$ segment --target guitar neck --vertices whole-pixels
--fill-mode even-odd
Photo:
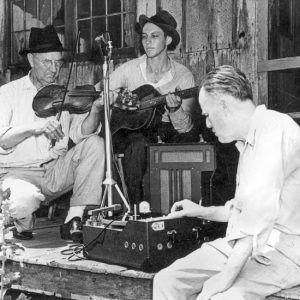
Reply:
[[[139,104],[139,108],[140,110],[149,108],[154,107],[158,105],[166,102],[166,96],[168,95],[163,95],[156,97],[142,102]],[[182,99],[186,99],[189,98],[197,93],[199,89],[199,87],[194,87],[188,89],[177,91],[172,94],[174,94],[178,96]]]

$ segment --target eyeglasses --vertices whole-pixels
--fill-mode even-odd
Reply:
[[[54,63],[55,68],[59,68],[57,69],[61,68],[64,63],[64,61],[62,60],[52,60],[46,59],[42,61],[38,61],[46,68],[51,68]]]

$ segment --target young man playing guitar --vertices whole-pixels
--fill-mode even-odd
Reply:
[[[197,103],[193,97],[185,99],[181,99],[180,97],[173,94],[177,89],[184,90],[195,86],[192,73],[184,66],[171,59],[168,54],[168,50],[174,50],[180,41],[180,36],[176,29],[177,23],[171,14],[166,11],[162,10],[155,15],[149,18],[144,15],[139,16],[139,21],[136,25],[136,31],[142,36],[142,43],[145,53],[144,55],[125,63],[115,70],[110,76],[110,90],[114,91],[124,87],[129,91],[134,91],[144,85],[151,85],[158,92],[162,95],[167,94],[165,98],[166,103],[156,107],[155,113],[148,124],[139,130],[121,130],[113,135],[114,153],[125,153],[124,162],[125,178],[128,188],[129,200],[132,205],[137,204],[143,200],[143,191],[142,186],[143,178],[146,168],[146,145],[150,142],[158,142],[158,135],[163,142],[171,143],[194,142],[198,141],[199,135],[194,124],[193,116],[197,107]]]

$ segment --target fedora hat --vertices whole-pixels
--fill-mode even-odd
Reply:
[[[140,15],[139,20],[139,22],[135,24],[135,29],[137,33],[142,34],[142,30],[145,24],[149,22],[150,23],[154,24],[162,29],[166,35],[170,36],[172,38],[172,42],[171,43],[168,47],[168,49],[173,50],[175,49],[178,44],[180,40],[180,36],[177,30],[176,31],[177,23],[173,16],[168,12],[164,10],[160,10],[153,16],[149,18],[145,15]]]
[[[65,51],[60,41],[55,28],[53,25],[47,25],[46,27],[42,28],[40,28],[32,27],[30,32],[29,41],[29,47],[28,49],[24,49],[19,52],[20,55],[24,55],[30,53],[39,53],[54,52],[58,52]]]

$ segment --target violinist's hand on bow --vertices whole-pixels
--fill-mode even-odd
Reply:
[[[60,122],[54,117],[44,121],[36,122],[34,128],[34,135],[38,135],[45,134],[50,140],[54,140],[58,141],[62,139],[63,139],[64,135]]]
[[[176,94],[169,93],[166,97],[166,105],[169,112],[173,112],[177,111],[180,107],[182,103],[182,101],[180,97],[175,95]],[[177,92],[180,89],[176,89]]]
[[[187,199],[185,199],[174,203],[168,216],[171,218],[190,217],[202,217],[204,212],[205,208],[199,204],[197,204]]]

